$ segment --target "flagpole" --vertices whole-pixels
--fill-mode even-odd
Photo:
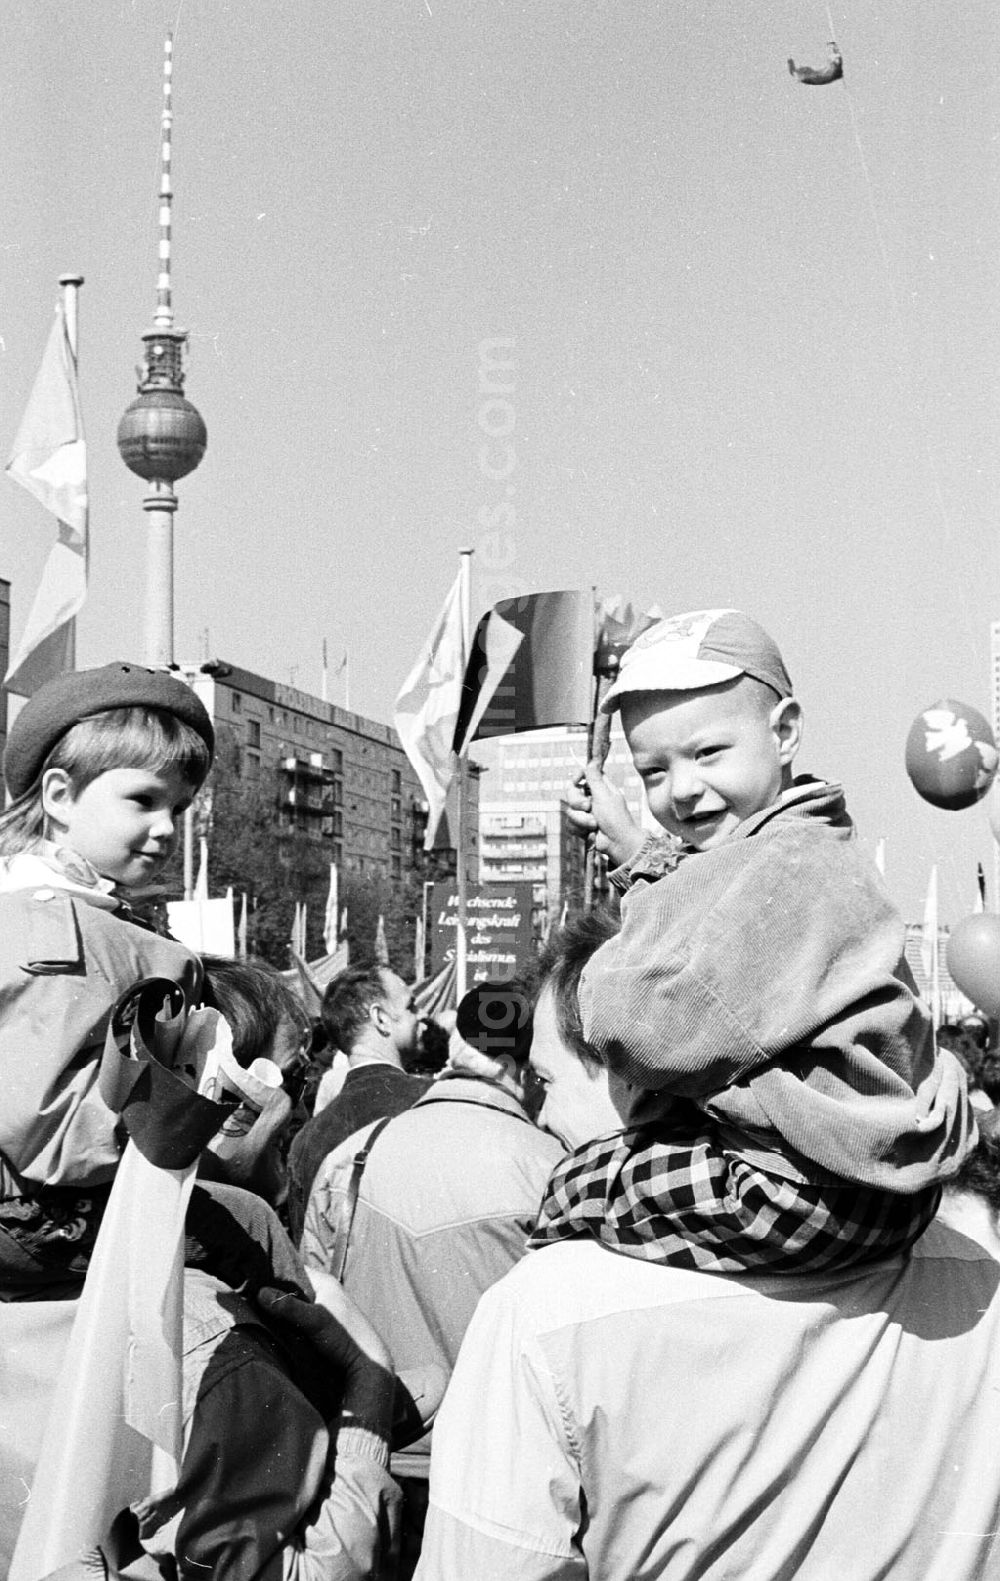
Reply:
[[[84,276],[72,273],[59,276],[59,284],[62,290],[62,301],[67,340],[73,361],[74,371],[78,376],[78,299],[79,289],[84,282]],[[76,617],[68,622],[66,657],[68,670],[76,670]]]
[[[467,884],[466,861],[467,829],[466,784],[466,755],[460,754],[457,761],[457,795],[458,799],[456,840],[457,884],[456,951],[456,995],[459,1003],[467,991]],[[460,549],[461,675],[465,674],[470,648],[471,559],[474,549]]]
[[[321,696],[321,700],[325,702],[328,700],[328,663],[327,642],[324,637],[322,644]]]
[[[588,765],[596,753],[600,759],[602,766],[607,756],[610,736],[610,719],[599,714],[599,703],[601,692],[601,674],[597,666],[597,646],[595,638],[593,663],[592,702],[587,732],[586,759]],[[584,910],[588,912],[593,909],[597,863],[596,834],[589,834],[586,839],[585,852],[584,893],[583,898]],[[596,633],[597,610],[596,585],[592,589]]]

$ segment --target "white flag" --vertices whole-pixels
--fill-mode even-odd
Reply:
[[[427,796],[429,810],[424,848],[430,850],[456,766],[452,743],[460,707],[465,663],[460,573],[450,590],[430,634],[396,699],[394,722],[405,751]]]
[[[58,535],[45,566],[19,646],[4,680],[8,690],[28,696],[51,677],[73,667],[73,620],[85,600],[87,580],[87,462],[78,395],[75,358],[70,345],[63,306],[60,301],[42,361],[5,471],[32,494],[58,521]]]
[[[336,950],[339,936],[338,931],[338,871],[337,864],[331,862],[329,889],[324,920],[324,943],[328,954],[333,954]]]
[[[931,869],[928,889],[925,901],[921,948],[921,959],[928,982],[928,992],[934,1029],[939,1025],[941,1005],[940,976],[940,944],[938,890],[938,869],[935,863]]]

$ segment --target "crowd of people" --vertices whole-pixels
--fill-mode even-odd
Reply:
[[[4,765],[10,805],[0,817],[0,1047],[7,1095],[0,1109],[0,1556],[15,1581],[205,1576],[227,1581],[751,1581],[978,1581],[1000,1572],[1000,1146],[995,1030],[979,1018],[936,1032],[904,961],[904,926],[857,838],[839,785],[794,773],[804,718],[777,644],[747,616],[727,608],[657,620],[627,651],[601,711],[617,710],[659,834],[639,829],[597,754],[567,796],[575,826],[606,856],[616,901],[551,933],[527,977],[474,985],[448,1019],[448,1061],[434,1075],[418,1074],[424,1025],[411,988],[385,964],[352,964],[328,985],[317,1027],[281,974],[259,963],[198,957],[148,926],[128,900],[170,857],[184,812],[210,772],[215,736],[197,696],[172,675],[122,663],[58,678],[30,698],[10,731]],[[183,1230],[182,1453],[174,1478],[127,1502],[83,1549],[39,1570],[17,1546],[48,1421],[59,1411],[59,1372],[128,1144],[193,1125],[208,1101],[219,1111],[197,1159]],[[128,1107],[109,1102],[108,1050],[133,1048],[138,1025],[121,1008],[149,980],[175,985],[185,1012],[206,1006],[224,1019],[238,1078],[197,1093],[137,1082]]]

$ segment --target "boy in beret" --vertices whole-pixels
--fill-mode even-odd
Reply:
[[[5,1090],[0,1112],[0,1300],[75,1294],[82,1283],[124,1142],[118,1115],[105,1104],[99,1089],[100,1064],[110,1017],[120,996],[146,977],[166,978],[180,984],[190,1005],[199,1002],[201,963],[185,946],[142,925],[128,904],[131,889],[149,884],[175,850],[184,813],[208,774],[214,748],[213,724],[196,693],[172,674],[122,662],[59,676],[33,694],[10,729],[3,769],[12,801],[0,818],[0,1062]],[[213,1187],[195,1190],[189,1215],[190,1255],[233,1284],[262,1277],[311,1296],[304,1268],[263,1205],[247,1193]],[[223,1243],[233,1240],[246,1249],[233,1256]]]

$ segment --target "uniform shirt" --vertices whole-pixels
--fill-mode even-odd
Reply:
[[[910,1255],[837,1276],[731,1277],[666,1268],[622,1256],[584,1240],[531,1253],[483,1297],[468,1332],[436,1426],[427,1524],[417,1581],[798,1581],[980,1581],[1000,1573],[1000,1267],[974,1242],[934,1224]]]

